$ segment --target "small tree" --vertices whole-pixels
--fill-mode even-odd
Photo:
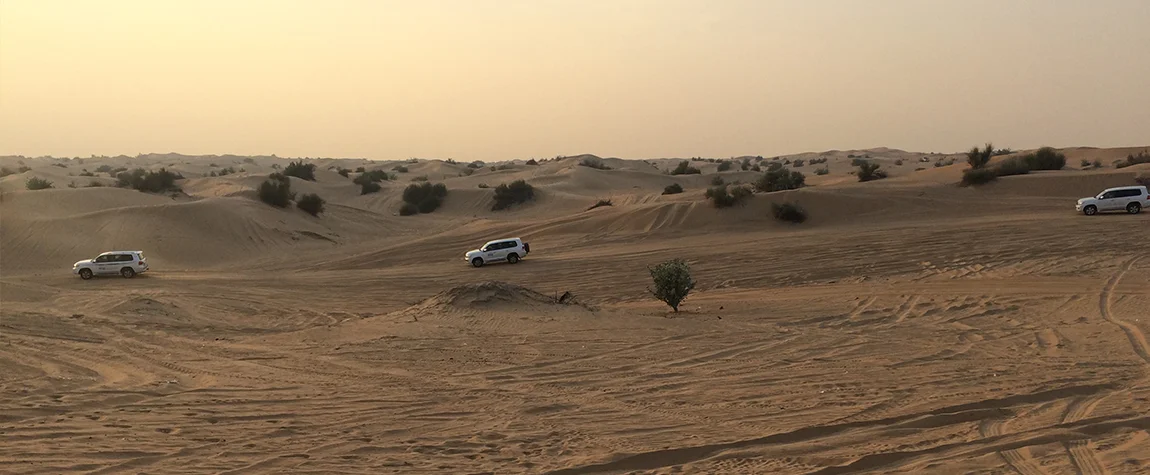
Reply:
[[[681,161],[677,167],[670,172],[671,175],[699,174],[702,172],[700,170],[690,165],[689,161]]]
[[[731,169],[733,164],[729,161],[724,161],[718,164],[718,171],[721,172],[727,171]]]
[[[654,288],[649,290],[656,298],[670,306],[677,313],[680,304],[697,284],[691,277],[689,264],[680,259],[674,259],[649,268],[650,273],[653,280]]]
[[[298,208],[314,216],[318,216],[318,214],[323,212],[326,201],[316,194],[306,194],[301,196],[297,203]]]
[[[755,182],[755,188],[761,192],[770,192],[797,189],[805,185],[805,176],[801,172],[788,170],[781,167],[775,168],[770,168]]]
[[[777,220],[786,221],[797,224],[805,222],[807,215],[806,211],[801,207],[793,203],[772,203],[771,206],[773,215]]]
[[[987,143],[983,149],[979,149],[978,147],[972,147],[972,149],[966,153],[968,161],[972,169],[980,169],[986,166],[991,158],[994,154],[993,144]]]
[[[863,161],[859,166],[859,170],[857,174],[859,182],[864,182],[886,178],[887,176],[886,172],[878,169],[882,166],[876,163]]]
[[[50,181],[36,177],[31,177],[26,180],[26,189],[31,190],[41,190],[46,189],[53,188],[53,183]]]
[[[713,177],[711,181],[711,185],[715,186],[719,186],[724,184],[725,183],[724,179],[720,176],[717,175]]]
[[[515,204],[520,204],[533,199],[535,195],[534,188],[529,184],[523,180],[517,180],[509,184],[501,184],[494,189],[495,201],[492,208],[493,211],[505,210]]]
[[[441,204],[443,199],[447,194],[447,189],[445,185],[441,183],[432,185],[431,183],[425,182],[423,183],[409,185],[403,192],[403,201],[408,205],[413,205],[419,213],[430,213],[436,210]],[[401,209],[401,214],[403,213],[403,209]]]
[[[730,188],[726,185],[711,187],[705,193],[706,198],[710,199],[715,208],[723,208],[732,207],[743,203],[752,196],[751,190],[744,186],[735,186]]]
[[[1050,147],[1043,147],[1034,153],[1026,155],[1025,160],[1030,169],[1035,170],[1059,170],[1065,167],[1066,163],[1066,159],[1065,155]]]
[[[289,178],[281,173],[274,173],[258,187],[258,193],[260,200],[270,205],[283,208],[290,205],[291,200],[295,198],[295,194],[290,190],[291,184]]]
[[[309,181],[315,181],[314,173],[316,168],[316,164],[304,163],[302,159],[296,162],[292,162],[284,169],[283,174],[287,176],[292,176]]]
[[[673,184],[665,187],[662,194],[665,195],[683,193],[683,187],[677,183]]]

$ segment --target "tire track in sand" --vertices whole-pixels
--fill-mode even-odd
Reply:
[[[1100,475],[1109,473],[1095,455],[1091,442],[1088,438],[1063,442],[1073,465],[1080,475]],[[1107,397],[1109,393],[1101,393],[1075,399],[1068,407],[1062,419],[1063,424],[1076,422],[1089,416],[1102,400]]]
[[[1008,465],[1018,473],[1024,475],[1048,475],[1048,473],[1035,463],[1030,452],[1028,447],[1021,447],[1016,449],[1002,450],[998,452]],[[994,419],[984,421],[980,424],[979,429],[980,435],[985,438],[999,436],[1005,433],[1007,426],[1011,421],[1011,419]]]
[[[1150,344],[1145,336],[1139,328],[1114,316],[1112,310],[1113,295],[1114,290],[1121,279],[1133,266],[1140,257],[1135,257],[1125,263],[1120,270],[1108,281],[1100,295],[1099,308],[1104,319],[1122,329],[1128,338],[1134,351],[1145,363],[1150,364]]]

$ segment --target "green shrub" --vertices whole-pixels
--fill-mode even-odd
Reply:
[[[609,199],[603,200],[605,199],[600,199],[599,201],[587,209],[589,211],[600,207],[609,206],[613,206],[613,201]]]
[[[493,211],[503,210],[509,208],[514,205],[524,203],[535,198],[535,193],[534,188],[529,184],[523,180],[517,180],[509,184],[501,184],[494,189],[494,195],[495,201],[492,208]]]
[[[417,211],[421,213],[430,213],[436,210],[442,203],[447,194],[447,187],[443,184],[433,184],[426,182],[418,184],[410,184],[404,191],[402,197],[405,203],[415,206]]]
[[[485,183],[480,183],[479,185],[478,183],[478,188],[485,189],[489,188],[489,185]]]
[[[990,159],[993,155],[994,151],[992,144],[987,143],[983,149],[979,149],[977,146],[970,149],[966,154],[968,162],[972,169],[980,169],[986,166]]]
[[[41,190],[46,189],[53,188],[53,182],[33,176],[26,180],[26,189],[31,190]]]
[[[677,183],[673,184],[665,187],[662,193],[664,195],[676,194],[684,192],[681,185]]]
[[[730,170],[732,167],[732,163],[728,161],[724,161],[720,163],[719,162],[718,169],[717,167],[718,172],[722,172]]]
[[[690,166],[689,161],[683,161],[678,164],[678,166],[669,173],[672,175],[682,175],[697,174],[701,174],[700,170],[694,167]]]
[[[393,171],[395,171],[399,173],[408,173],[409,170],[407,166],[402,165],[398,165],[394,167],[393,166]]]
[[[653,289],[648,289],[654,297],[670,306],[676,313],[681,303],[695,286],[696,282],[692,279],[689,265],[681,259],[674,259],[657,265],[648,269],[653,280]]]
[[[755,183],[755,187],[758,191],[765,192],[770,192],[797,189],[803,187],[805,183],[805,176],[800,172],[788,170],[784,168],[780,167],[779,168],[771,169],[764,173]]]
[[[378,169],[369,171],[361,172],[353,181],[353,183],[361,185],[368,183],[377,183],[382,181],[386,181],[392,178],[387,172]]]
[[[805,210],[796,204],[792,203],[771,203],[772,213],[776,220],[785,221],[798,224],[804,222],[807,218],[807,214]]]
[[[162,168],[158,171],[146,171],[140,167],[129,172],[120,172],[116,175],[118,187],[131,188],[143,192],[160,193],[176,189],[174,182],[178,179],[182,179],[182,176],[168,171]]]
[[[379,192],[382,188],[380,184],[375,182],[370,181],[360,182],[361,190],[361,195],[364,195]]]
[[[1092,167],[1096,169],[1104,167],[1100,160],[1095,160],[1092,165],[1094,166]]]
[[[113,168],[109,165],[104,165],[98,166],[95,170],[96,172],[101,173],[108,173],[112,172]]]
[[[1028,174],[1031,168],[1027,160],[1021,157],[1014,157],[1005,160],[998,164],[994,169],[997,176],[1010,176]]]
[[[351,171],[352,170],[345,168],[339,168],[337,173],[342,176],[346,178],[347,176],[348,178]]]
[[[779,162],[771,162],[767,167],[768,172],[780,170],[784,168],[783,164]]]
[[[365,171],[365,167],[364,167],[360,166],[362,167],[357,167],[355,170],[356,173],[364,173]]]
[[[886,178],[887,176],[886,172],[878,169],[882,166],[876,163],[868,162],[865,161],[859,165],[859,169],[857,174],[859,182],[866,182]]]
[[[578,165],[591,168],[602,170],[607,170],[611,169],[600,159],[596,157],[584,157]]]
[[[825,175],[829,174],[829,168],[825,166],[824,167],[818,168],[815,170],[815,174],[818,175]]]
[[[1133,154],[1129,154],[1124,162],[1119,162],[1115,164],[1116,168],[1123,168],[1144,163],[1150,163],[1150,155],[1144,150],[1135,155]]]
[[[427,182],[429,179],[427,175],[423,175],[421,176],[417,176],[412,178],[411,181],[414,182]]]
[[[801,159],[797,159],[792,163],[792,167],[795,168],[799,168],[804,166],[805,165],[805,161]]]
[[[94,181],[90,181],[86,187],[101,187],[105,186],[100,182],[96,181],[92,180]]]
[[[725,183],[723,178],[720,176],[714,176],[711,181],[711,185],[713,186],[717,186],[722,185]]]
[[[1082,159],[1080,165],[1081,168],[1086,168],[1090,167],[1091,163],[1090,161],[1086,159]]]
[[[405,203],[400,206],[399,212],[400,216],[410,216],[419,214],[418,206],[410,203]]]
[[[705,196],[712,201],[712,205],[716,208],[726,208],[742,204],[753,195],[747,187],[741,186],[728,187],[727,185],[711,187],[706,191]]]
[[[315,181],[314,173],[316,168],[316,164],[305,163],[301,160],[296,162],[292,162],[284,169],[283,174],[287,176],[291,176],[310,181]]]
[[[323,212],[326,201],[316,194],[306,194],[301,196],[297,202],[297,207],[313,216],[318,216],[318,214]]]
[[[756,163],[756,164],[751,167],[751,171],[756,172],[761,172],[762,170],[760,165]]]
[[[989,183],[996,180],[998,176],[997,172],[994,170],[981,168],[979,169],[968,169],[964,171],[961,183],[963,186],[980,185]]]
[[[16,174],[16,172],[6,167],[2,167],[1,169],[0,167],[0,177],[4,177]]]
[[[484,162],[480,161],[475,161],[468,164],[467,167],[471,169],[475,169],[482,168],[485,164]]]
[[[894,165],[898,166],[902,166],[904,162],[903,161],[902,159],[897,159],[896,161],[895,159]]]
[[[533,158],[524,163],[527,165],[534,166],[538,165],[538,162],[534,159]]]
[[[95,177],[95,174],[86,170],[83,170],[79,175],[79,176],[86,177]]]
[[[290,179],[285,175],[281,173],[272,173],[259,187],[257,191],[260,200],[270,205],[283,208],[288,207],[296,195],[291,190]]]
[[[868,161],[862,158],[853,158],[852,156],[851,165],[851,166],[855,167],[859,167],[863,165],[864,164],[869,163]]]
[[[1066,166],[1066,159],[1065,155],[1050,147],[1043,147],[1034,153],[1026,155],[1025,158],[1027,164],[1031,170],[1060,170]]]
[[[740,166],[742,171],[747,171],[752,167],[751,162],[749,158],[747,158],[742,161]]]

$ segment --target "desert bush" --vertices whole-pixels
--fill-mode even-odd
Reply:
[[[689,161],[683,161],[678,164],[678,166],[669,173],[672,175],[682,175],[697,174],[701,174],[700,170],[694,167],[690,166]]]
[[[0,167],[0,177],[4,177],[16,174],[16,171],[13,170],[6,167],[2,167],[1,169]]]
[[[480,161],[473,161],[466,166],[471,169],[475,169],[482,168],[485,164],[484,162]]]
[[[404,202],[415,206],[418,212],[423,213],[430,213],[434,211],[442,204],[442,200],[447,196],[447,188],[443,183],[433,184],[426,182],[418,184],[410,184],[404,191],[402,197]]]
[[[364,173],[365,171],[365,167],[364,167],[360,166],[362,167],[357,167],[355,170],[356,173]]]
[[[534,159],[533,158],[529,160],[524,164],[533,166],[538,165],[538,162]]]
[[[785,221],[798,224],[804,222],[807,218],[807,214],[805,210],[796,204],[792,203],[771,203],[772,213],[776,220]]]
[[[1092,165],[1095,169],[1101,168],[1104,166],[1103,165],[1100,160],[1095,160]]]
[[[753,195],[751,190],[744,186],[737,186],[729,187],[727,184],[710,188],[706,191],[705,196],[712,201],[712,205],[716,208],[724,208],[731,207],[742,204]]]
[[[249,157],[245,157],[242,161],[243,163],[254,164],[255,164],[255,160],[253,158]]]
[[[361,187],[361,195],[364,195],[378,192],[383,188],[379,183],[371,181],[366,181],[358,183]]]
[[[756,164],[751,167],[751,171],[756,172],[761,172],[762,170],[761,166],[758,164]]]
[[[648,268],[653,281],[653,288],[649,289],[654,297],[670,306],[674,312],[678,311],[679,306],[697,283],[692,279],[689,264],[680,259],[673,259]]]
[[[897,159],[896,161],[895,159],[894,165],[898,166],[902,166],[904,163],[905,162],[901,159]]]
[[[53,188],[53,183],[50,181],[32,176],[34,177],[29,177],[26,181],[26,189],[31,190],[41,190],[46,189]]]
[[[1027,164],[1031,170],[1059,170],[1065,167],[1066,163],[1066,159],[1065,155],[1050,147],[1043,147],[1034,153],[1026,155],[1025,158]]]
[[[209,167],[214,168],[218,168],[218,165],[215,163],[211,163],[210,162]]]
[[[445,160],[445,163],[450,164],[456,164],[458,163],[454,160],[450,158],[449,158]]]
[[[90,181],[86,187],[101,187],[105,186],[100,182],[96,181],[92,180],[94,181]]]
[[[228,167],[222,169],[218,171],[218,176],[225,176],[227,175],[236,173],[236,171],[234,167]]]
[[[382,170],[378,170],[364,171],[353,180],[353,183],[362,185],[369,182],[376,183],[394,178],[386,172]]]
[[[613,206],[612,200],[608,199],[600,199],[599,201],[587,209],[589,211],[600,207],[609,206]]]
[[[301,196],[297,202],[297,207],[313,216],[318,216],[318,214],[323,212],[326,201],[316,194],[306,194]]]
[[[805,161],[801,159],[797,159],[792,163],[792,167],[795,168],[799,168],[804,166],[806,162]]]
[[[610,168],[600,159],[596,157],[584,157],[579,163],[580,166],[582,166],[602,170],[609,170]]]
[[[524,203],[535,198],[535,191],[533,187],[524,180],[516,180],[509,184],[501,184],[494,189],[494,195],[495,201],[492,208],[493,211],[503,210],[509,208],[514,205]]]
[[[664,195],[683,193],[683,189],[681,185],[676,183],[665,187],[662,193]]]
[[[67,164],[55,163],[51,165],[54,166],[61,168],[67,168]]]
[[[86,177],[95,177],[95,174],[86,170],[83,170],[79,175],[79,176]]]
[[[340,175],[344,177],[349,177],[351,170],[346,168],[339,168],[337,172]]]
[[[1004,148],[1000,149],[994,150],[993,155],[995,156],[1008,155],[1014,152],[1009,148]]]
[[[858,167],[865,163],[868,163],[865,159],[852,157],[851,164],[851,166],[856,167]]]
[[[1129,154],[1124,162],[1120,161],[1115,164],[1116,168],[1123,168],[1144,163],[1150,163],[1150,155],[1144,150],[1135,155],[1133,154]]]
[[[419,214],[418,206],[410,203],[405,203],[400,206],[399,212],[399,216],[410,216]]]
[[[1138,176],[1136,177],[1135,178],[1135,182],[1139,185],[1146,186],[1150,187],[1150,176]]]
[[[408,173],[409,170],[407,166],[402,165],[398,165],[394,167],[393,166],[393,171],[395,171],[399,173]]]
[[[717,186],[722,185],[725,183],[723,178],[720,176],[714,176],[711,180],[711,185],[713,186]]]
[[[1014,157],[1003,161],[993,168],[997,176],[1010,176],[1026,174],[1030,173],[1030,166],[1024,158],[1018,157]]]
[[[742,171],[746,171],[750,169],[751,167],[751,162],[749,158],[746,158],[741,162],[740,167]]]
[[[813,165],[826,163],[828,160],[828,158],[824,157],[820,158],[818,158],[809,160],[809,164]]]
[[[96,172],[101,173],[108,173],[112,172],[113,168],[109,165],[104,165],[98,166],[95,170]]]
[[[987,143],[983,149],[980,149],[976,146],[971,148],[966,154],[968,162],[972,169],[980,169],[986,166],[990,159],[993,155],[994,151],[992,144]]]
[[[282,173],[272,173],[259,187],[257,191],[260,200],[270,205],[282,208],[288,207],[296,195],[291,190],[290,178]]]
[[[1086,168],[1090,167],[1091,163],[1090,161],[1086,159],[1082,159],[1080,163],[1080,167],[1082,168]]]
[[[423,175],[421,176],[417,176],[412,178],[411,181],[414,182],[427,182],[429,179],[427,175]]]
[[[478,183],[478,188],[485,189],[489,188],[489,185],[485,183],[480,183],[479,185]]]
[[[316,164],[305,163],[301,160],[296,162],[290,162],[288,166],[284,169],[283,174],[287,176],[292,176],[309,181],[315,181],[314,173],[316,168]]]
[[[980,185],[989,183],[996,180],[998,176],[997,172],[994,170],[981,168],[979,169],[968,169],[964,171],[961,183],[962,186]]]
[[[719,164],[717,170],[720,172],[729,171],[732,167],[732,163],[728,161],[724,161],[720,163]]]
[[[146,171],[141,168],[137,168],[129,172],[120,172],[116,175],[118,187],[131,188],[143,192],[159,193],[176,189],[174,184],[175,180],[184,178],[182,176],[168,171],[162,168],[158,171]]]
[[[859,167],[857,174],[859,182],[866,182],[886,178],[887,176],[885,171],[880,170],[881,165],[877,163],[867,162],[863,162]]]
[[[941,161],[937,161],[932,165],[936,168],[942,167],[946,165]]]
[[[793,171],[781,167],[770,169],[761,176],[755,183],[755,187],[758,191],[765,192],[770,192],[788,190],[801,188],[805,183],[805,176],[801,172]]]
[[[825,166],[824,167],[818,168],[813,172],[817,175],[825,175],[829,174],[829,168]]]

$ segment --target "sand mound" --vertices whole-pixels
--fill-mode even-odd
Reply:
[[[436,294],[416,306],[421,309],[442,308],[464,309],[475,308],[484,308],[496,306],[503,307],[529,307],[545,305],[561,305],[556,297],[548,296],[522,286],[498,281],[489,281],[481,283],[461,285]]]

